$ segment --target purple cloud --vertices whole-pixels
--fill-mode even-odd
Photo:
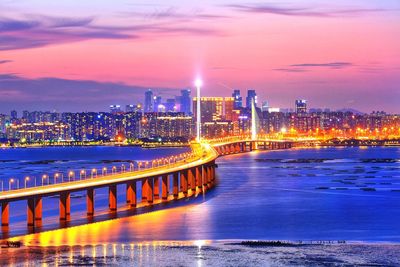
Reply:
[[[335,69],[340,69],[353,66],[353,64],[349,62],[332,62],[328,63],[310,63],[294,64],[289,66],[292,67],[301,67],[305,68],[314,67],[325,67]]]
[[[0,60],[0,64],[4,64],[9,63],[14,61],[11,60]]]
[[[296,73],[307,72],[307,70],[298,68],[278,68],[276,69],[272,69],[275,71],[287,72],[292,73]]]
[[[55,44],[75,42],[94,39],[129,39],[146,38],[147,34],[152,34],[156,37],[161,37],[165,34],[217,35],[223,34],[212,28],[193,26],[189,24],[175,24],[155,23],[123,26],[113,25],[96,25],[93,18],[81,18],[77,19],[71,18],[57,18],[41,16],[36,16],[34,20],[19,20],[0,18],[0,50],[10,50],[40,47]]]
[[[257,13],[270,14],[290,16],[297,16],[320,17],[333,17],[350,16],[361,15],[366,13],[381,12],[389,11],[390,10],[375,8],[368,9],[366,8],[350,9],[328,10],[324,10],[307,7],[287,7],[271,4],[234,4],[227,6],[231,8],[238,11],[250,13]]]
[[[106,110],[109,105],[116,103],[124,105],[134,103],[143,102],[144,93],[149,87],[139,86],[113,82],[101,82],[90,80],[75,80],[56,78],[47,78],[31,79],[22,77],[15,74],[8,73],[4,74],[0,74],[0,102],[1,112],[7,112],[12,109],[51,110],[56,109],[62,111],[82,111],[83,109],[92,110]],[[178,88],[158,88],[156,89],[164,95],[173,95],[179,93]]]

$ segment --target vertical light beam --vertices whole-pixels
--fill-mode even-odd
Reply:
[[[201,140],[201,112],[200,95],[200,89],[202,85],[202,80],[198,78],[195,82],[197,97],[197,111],[196,109],[197,117],[197,138],[196,138],[199,143]]]
[[[256,112],[254,100],[253,98],[251,101],[251,132],[251,136],[252,140],[256,140],[257,139],[257,135],[256,118]]]

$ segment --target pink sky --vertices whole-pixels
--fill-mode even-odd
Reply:
[[[292,107],[296,98],[309,99],[310,106],[336,108],[353,107],[362,111],[383,110],[400,114],[400,92],[400,4],[392,1],[355,1],[353,7],[339,1],[336,5],[327,6],[316,1],[293,1],[283,5],[236,1],[205,2],[200,6],[183,6],[177,1],[165,1],[148,6],[127,6],[122,2],[116,1],[109,9],[103,1],[94,10],[87,6],[73,10],[80,4],[64,1],[59,7],[51,5],[49,1],[40,1],[32,8],[33,3],[22,1],[17,4],[0,4],[6,12],[0,16],[0,76],[0,101],[5,112],[14,106],[21,109],[101,110],[114,103],[124,104],[142,102],[143,89],[152,88],[166,98],[174,94],[174,90],[189,87],[197,74],[204,78],[204,95],[230,95],[233,88],[242,90],[243,96],[250,87],[256,90],[261,100],[267,100],[273,107]],[[84,84],[72,99],[69,87],[45,83],[41,85],[44,78],[56,79],[59,84],[69,80]],[[117,86],[124,84],[126,88],[120,91],[120,96],[110,90],[108,97],[106,88],[96,86],[104,83]],[[62,105],[66,100],[75,103],[69,108]],[[102,93],[98,100],[94,91]],[[85,87],[85,81],[94,82]]]

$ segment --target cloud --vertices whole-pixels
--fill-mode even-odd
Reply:
[[[287,72],[296,73],[307,72],[307,70],[298,68],[279,68],[275,69],[272,70],[276,71]]]
[[[293,64],[283,68],[279,68],[273,69],[274,71],[289,72],[296,73],[307,72],[311,70],[313,68],[322,68],[337,69],[341,69],[350,67],[354,66],[354,64],[349,62],[330,62],[328,63],[307,63]]]
[[[332,62],[328,63],[310,63],[294,64],[289,66],[292,67],[303,67],[307,68],[316,67],[325,67],[335,69],[340,69],[353,66],[353,64],[349,62]]]
[[[13,109],[50,110],[55,109],[65,111],[82,111],[83,107],[86,110],[106,110],[110,104],[127,104],[143,102],[144,91],[152,87],[148,87],[112,82],[101,82],[90,80],[75,80],[56,78],[47,78],[31,79],[22,77],[16,74],[8,73],[0,74],[0,102],[1,112],[6,112]],[[156,89],[164,95],[173,95],[177,93],[178,88],[158,88]]]
[[[249,13],[256,13],[269,14],[289,16],[295,16],[318,17],[332,17],[355,16],[370,13],[392,11],[392,10],[373,8],[369,9],[365,8],[345,9],[318,9],[310,7],[291,7],[279,5],[271,4],[232,4],[226,6],[237,11]]]
[[[131,39],[146,38],[150,35],[154,38],[159,38],[165,35],[175,34],[196,35],[222,35],[222,33],[213,28],[194,26],[187,23],[175,24],[157,23],[117,25],[102,25],[96,24],[94,18],[57,18],[45,16],[30,16],[29,20],[19,19],[21,20],[9,19],[0,17],[0,50],[11,50],[41,47],[56,44],[75,42],[96,39]]]
[[[14,61],[11,60],[0,60],[0,64],[4,64],[9,63]]]

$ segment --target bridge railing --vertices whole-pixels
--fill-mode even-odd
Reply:
[[[196,143],[190,145],[191,151],[189,152],[179,154],[147,161],[132,161],[127,164],[121,164],[118,168],[117,166],[96,168],[76,170],[70,170],[66,172],[56,172],[51,175],[49,174],[44,174],[40,176],[26,176],[23,178],[18,178],[14,177],[4,180],[5,179],[0,180],[0,192],[25,189],[25,188],[42,187],[57,184],[62,184],[76,181],[108,177],[111,179],[118,177],[122,175],[137,174],[143,172],[150,172],[158,169],[171,168],[187,163],[196,161],[203,157],[205,153],[204,147]]]

